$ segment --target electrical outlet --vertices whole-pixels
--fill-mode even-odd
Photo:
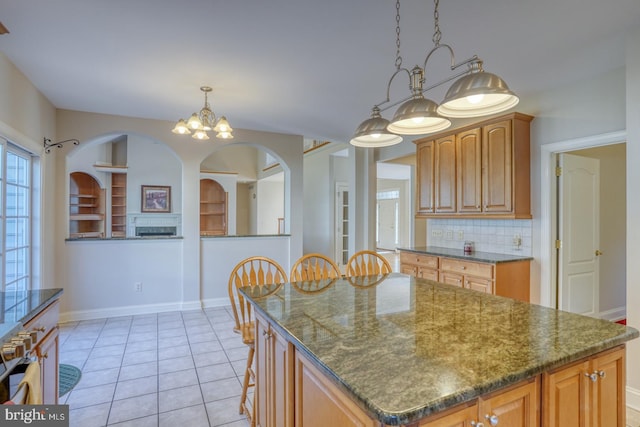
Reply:
[[[513,244],[516,249],[519,249],[522,244],[522,239],[520,234],[515,234],[513,238]]]
[[[439,229],[435,229],[433,230],[432,231],[432,237],[442,237],[443,235],[443,231]]]
[[[449,240],[453,240],[453,230],[447,230],[446,233],[446,239]]]
[[[464,231],[462,230],[458,230],[457,233],[457,240],[463,240],[464,238]]]
[[[142,282],[135,282],[134,285],[134,291],[137,292],[142,292]]]

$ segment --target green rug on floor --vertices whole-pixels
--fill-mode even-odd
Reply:
[[[81,376],[81,371],[76,367],[71,365],[63,364],[59,364],[59,396],[63,396],[73,389],[77,384],[80,380]]]

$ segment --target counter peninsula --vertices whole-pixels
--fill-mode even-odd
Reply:
[[[264,426],[383,425],[440,426],[455,424],[439,423],[444,415],[461,420],[459,425],[491,425],[491,418],[499,416],[507,426],[554,426],[553,422],[541,420],[541,415],[550,416],[557,394],[566,389],[555,386],[565,380],[567,368],[582,367],[575,378],[587,387],[592,381],[592,367],[601,387],[609,383],[615,393],[613,407],[603,409],[598,416],[617,417],[624,427],[624,343],[640,334],[633,328],[510,299],[400,274],[394,273],[386,276],[337,279],[318,283],[287,283],[276,288],[242,288],[241,292],[250,300],[256,311],[256,395],[258,424]],[[566,417],[583,412],[583,408],[564,408]],[[562,395],[564,403],[574,396]]]

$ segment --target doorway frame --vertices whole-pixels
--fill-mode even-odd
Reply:
[[[624,130],[567,140],[541,145],[541,188],[540,193],[541,211],[540,227],[541,231],[540,252],[540,305],[556,308],[557,304],[556,291],[557,284],[555,279],[558,266],[556,261],[554,244],[557,226],[555,222],[556,213],[556,177],[555,173],[556,161],[556,154],[583,149],[623,143],[627,144],[627,132]]]

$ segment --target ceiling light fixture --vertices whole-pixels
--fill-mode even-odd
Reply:
[[[217,118],[210,106],[208,100],[208,93],[212,91],[212,87],[204,86],[199,88],[204,93],[205,97],[204,106],[199,113],[193,113],[187,121],[181,118],[173,128],[172,132],[176,134],[192,134],[192,138],[200,140],[208,140],[209,136],[207,132],[212,130],[216,132],[216,137],[222,139],[233,139],[232,131],[233,130],[225,116]]]
[[[400,54],[400,1],[396,0],[396,70],[388,82],[386,99],[373,107],[371,118],[360,124],[350,142],[353,146],[368,147],[381,147],[396,144],[402,141],[401,135],[415,135],[431,133],[446,129],[451,125],[450,118],[478,117],[498,113],[517,105],[519,99],[501,78],[494,74],[485,72],[482,67],[483,61],[475,55],[464,61],[456,64],[453,50],[448,44],[440,44],[442,34],[439,27],[439,0],[434,0],[434,33],[432,39],[434,46],[427,55],[422,67],[417,65],[410,71],[402,66],[402,58]],[[426,67],[431,55],[440,48],[449,50],[451,61],[450,71],[454,71],[459,68],[466,65],[467,69],[432,85],[424,88]],[[406,73],[409,77],[411,96],[393,103],[390,99],[390,89],[393,79],[400,73]],[[425,98],[423,93],[458,78],[448,90],[443,101],[440,105],[429,99]],[[390,122],[382,117],[379,113],[400,104]]]

